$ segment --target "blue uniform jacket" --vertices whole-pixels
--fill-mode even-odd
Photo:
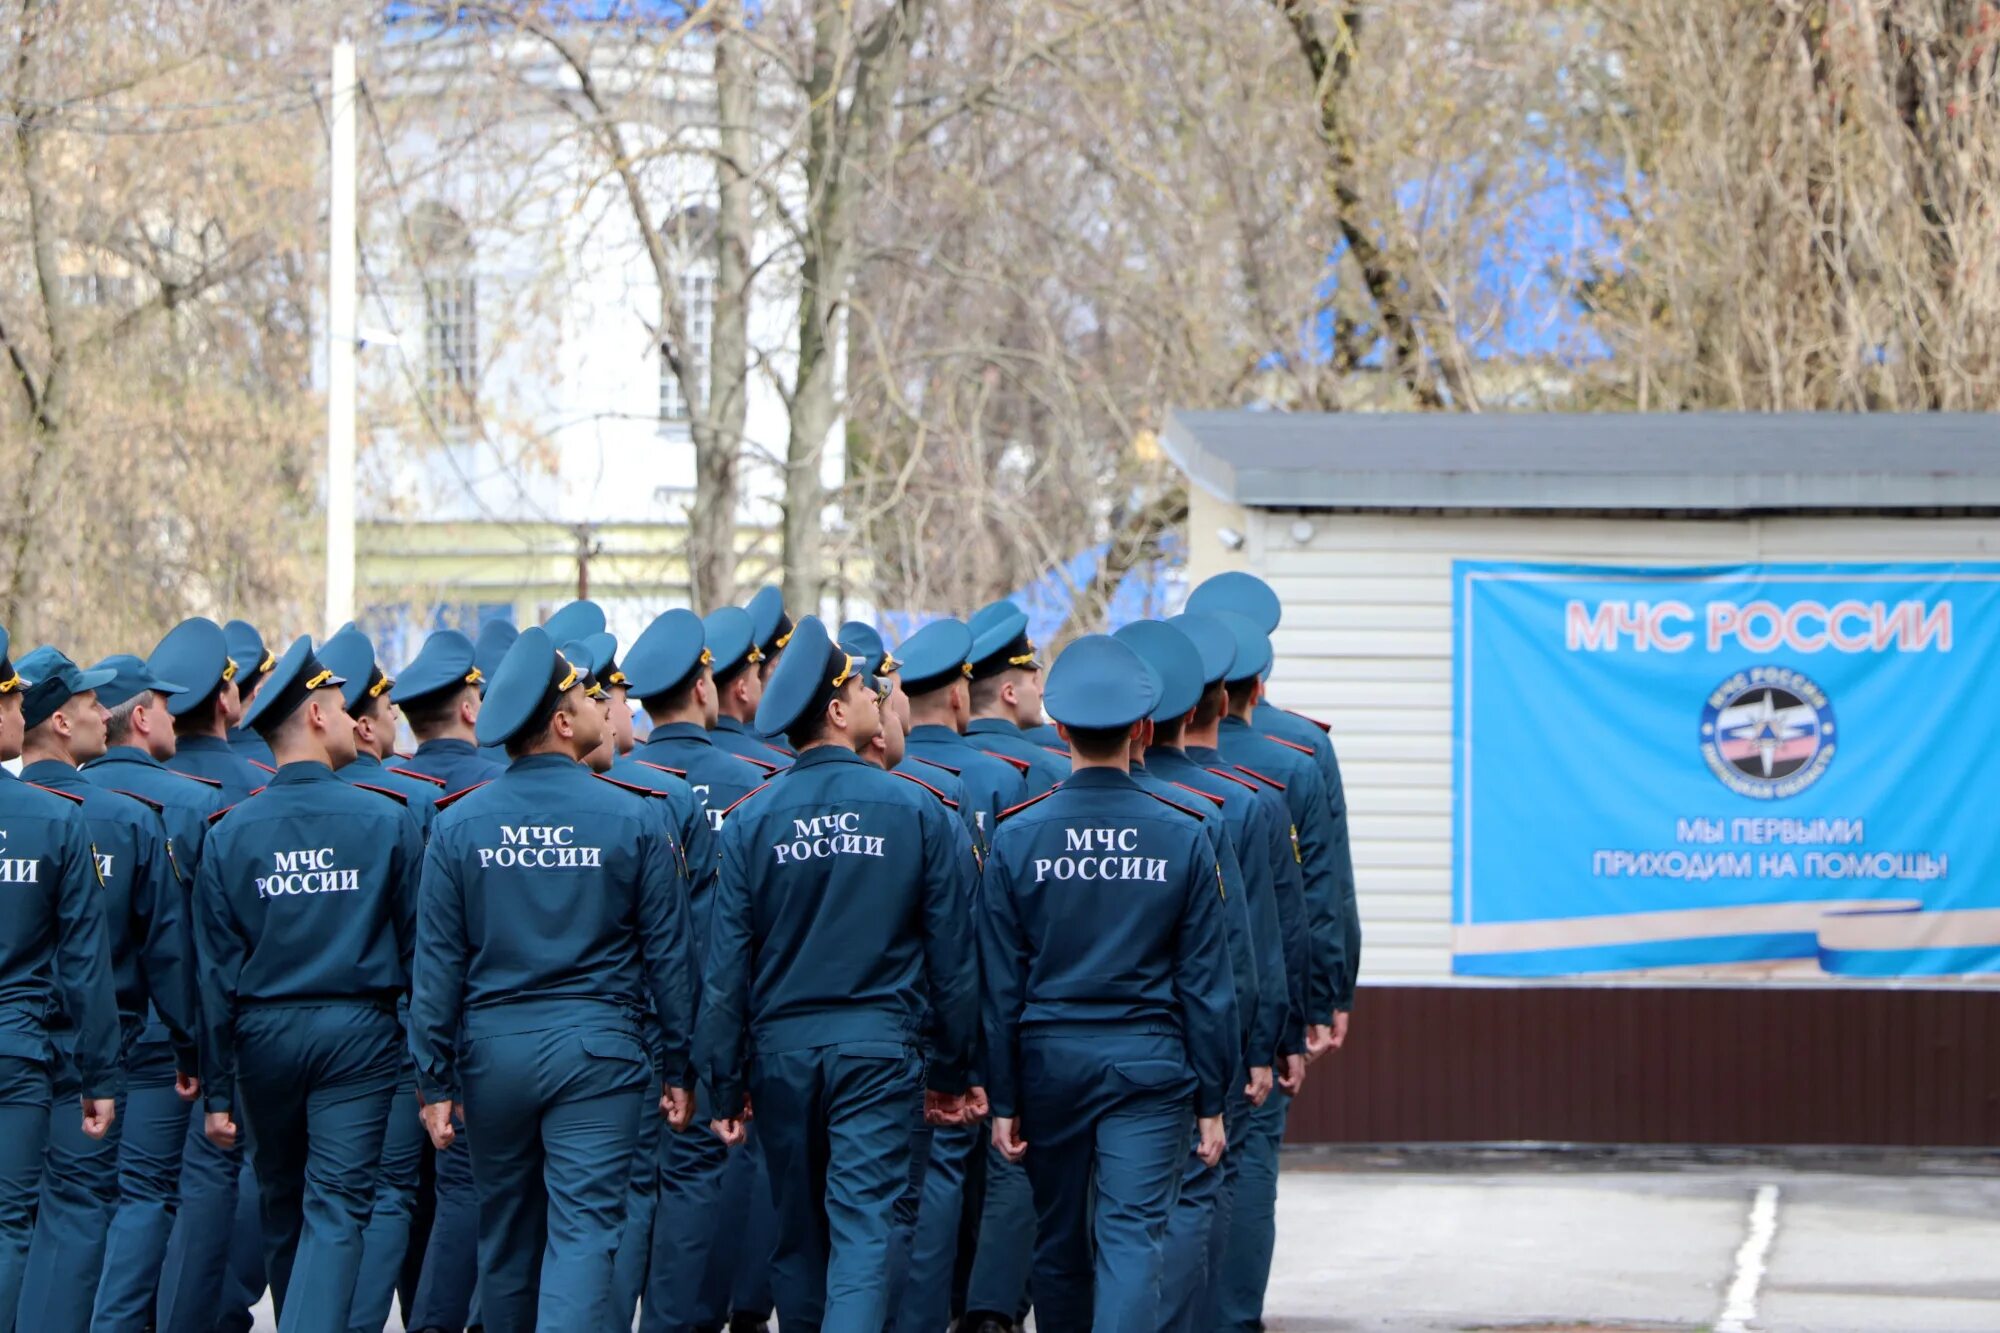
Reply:
[[[428,1100],[456,1099],[459,1088],[459,1035],[539,1030],[553,1025],[550,1001],[574,1014],[595,1009],[636,1028],[649,1004],[660,1022],[666,1078],[686,1086],[692,1000],[688,909],[682,856],[655,801],[558,754],[538,754],[516,759],[500,777],[448,801],[434,824],[424,864],[411,1009],[411,1038],[420,1084]]]
[[[226,806],[240,802],[268,780],[271,774],[253,765],[239,754],[225,741],[211,735],[178,737],[176,744],[176,753],[166,764],[174,770],[216,783],[221,792],[221,805]]]
[[[1358,980],[1362,945],[1351,846],[1351,838],[1342,779],[1337,758],[1327,730],[1306,717],[1261,701],[1253,710],[1253,724],[1272,738],[1310,750],[1323,780],[1333,824],[1331,837],[1333,870],[1342,892],[1341,922],[1347,975]]]
[[[766,775],[791,765],[794,759],[788,748],[763,736],[738,719],[725,715],[719,717],[711,734],[715,744],[726,751],[748,760],[766,770]]]
[[[1219,728],[1220,755],[1233,770],[1282,793],[1292,818],[1304,871],[1309,933],[1314,944],[1307,984],[1307,1021],[1312,1024],[1329,1023],[1333,1010],[1351,1007],[1354,981],[1345,960],[1345,934],[1341,925],[1342,891],[1336,859],[1331,816],[1319,770],[1308,755],[1260,733],[1235,717],[1224,717]]]
[[[964,828],[936,797],[835,744],[812,747],[729,815],[721,834],[721,872],[712,922],[695,1056],[720,1108],[741,1109],[748,1052],[775,1053],[850,1043],[923,1043],[929,1026],[931,1087],[951,1093],[965,1089],[977,1037],[977,976],[968,897],[976,872]]]
[[[1019,1105],[1019,1038],[1034,1028],[1164,1025],[1181,1034],[1196,1085],[1197,1115],[1221,1115],[1238,1063],[1239,1037],[1225,931],[1221,882],[1199,821],[1140,787],[1129,775],[1111,769],[1087,768],[1072,775],[1060,788],[1012,813],[997,830],[981,888],[981,943],[988,1094],[995,1116],[1015,1116]]]
[[[350,785],[322,763],[283,764],[264,790],[214,817],[196,881],[194,924],[200,966],[204,1094],[210,1111],[230,1110],[236,1063],[234,1023],[242,1009],[259,1004],[365,1000],[391,1007],[407,988],[414,935],[414,897],[422,848],[417,822],[399,798]]]
[[[462,791],[498,776],[506,767],[505,762],[497,762],[470,741],[442,738],[421,742],[413,756],[397,765],[443,782],[446,795]]]
[[[86,1097],[114,1097],[122,1090],[121,1039],[103,902],[80,800],[33,786],[0,770],[0,884],[7,888],[0,896],[0,1054],[51,1063],[54,1052],[48,1033],[49,1019],[59,1008],[69,1016],[76,1035],[74,1053]]]
[[[199,1073],[193,948],[186,911],[186,891],[181,884],[159,812],[140,799],[100,787],[69,764],[41,760],[23,768],[22,779],[80,798],[100,881],[116,1000],[121,1018],[142,1024],[151,1004],[169,1031],[178,1071],[191,1075]]]
[[[973,746],[1026,765],[1024,775],[1029,797],[1045,793],[1070,774],[1070,764],[1064,757],[1032,741],[1011,721],[995,718],[980,718],[967,723],[966,738]]]
[[[254,728],[240,727],[230,728],[227,739],[232,750],[268,776],[276,767],[275,757],[267,741]]]
[[[86,763],[81,770],[86,778],[101,787],[142,797],[157,804],[170,841],[174,858],[184,881],[183,893],[190,894],[206,835],[208,818],[226,805],[220,785],[170,768],[135,746],[113,746],[103,757]]]
[[[1206,769],[1180,748],[1152,747],[1146,753],[1146,769],[1156,777],[1210,798],[1219,805],[1243,872],[1254,953],[1258,962],[1260,1015],[1253,1025],[1253,1065],[1267,1064],[1275,1056],[1304,1053],[1304,983],[1309,942],[1306,934],[1302,876],[1281,797],[1258,788],[1253,780],[1228,777]]]
[[[687,780],[685,771],[638,757],[636,751],[616,760],[608,776],[657,793],[663,800],[670,829],[682,852],[687,878],[687,893],[692,913],[693,962],[698,966],[706,939],[707,916],[718,866],[718,850],[706,807]]]
[[[932,765],[957,776],[965,786],[967,801],[961,808],[970,810],[975,840],[983,848],[988,846],[1000,814],[1027,800],[1031,792],[1019,767],[979,748],[951,728],[936,723],[913,726],[906,737],[906,756],[904,766],[923,776],[921,765]]]
[[[724,812],[752,790],[767,781],[774,769],[742,758],[716,743],[715,734],[694,723],[672,723],[654,727],[647,740],[636,747],[626,759],[678,771],[707,812],[711,831],[720,831]]]
[[[892,771],[904,776],[931,790],[951,808],[960,821],[973,845],[976,857],[982,861],[985,853],[985,831],[976,811],[972,809],[966,782],[958,771],[932,762],[912,758],[907,755]]]
[[[436,802],[449,794],[441,781],[427,776],[401,772],[383,764],[373,755],[359,755],[337,771],[337,776],[351,785],[387,790],[403,798],[421,833],[427,836],[436,813]]]

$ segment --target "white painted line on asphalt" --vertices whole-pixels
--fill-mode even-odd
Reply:
[[[1721,1314],[1715,1326],[1715,1333],[1748,1333],[1750,1322],[1755,1319],[1758,1294],[1776,1232],[1779,1189],[1768,1184],[1758,1188],[1749,1214],[1747,1235],[1737,1254],[1733,1279]]]

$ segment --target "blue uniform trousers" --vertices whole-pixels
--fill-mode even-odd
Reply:
[[[48,1066],[42,1061],[0,1055],[0,1333],[10,1333],[14,1328],[31,1238],[35,1207],[51,1120],[52,1080]],[[80,1117],[81,1107],[74,1104],[68,1113]]]
[[[478,1194],[479,1299],[486,1333],[592,1333],[617,1326],[609,1302],[639,1130],[639,1092],[653,1080],[651,1062],[636,1028],[578,1017],[577,1010],[604,1006],[567,1004],[548,1017],[556,1026],[530,1031],[467,1035],[461,1067],[473,1172]]]
[[[1164,1237],[1159,1319],[1162,1333],[1208,1333],[1214,1304],[1211,1289],[1219,1273],[1232,1213],[1232,1195],[1239,1154],[1232,1145],[1217,1168],[1210,1169],[1198,1158],[1199,1130],[1190,1124],[1190,1146],[1181,1177],[1180,1191]],[[1225,1128],[1230,1135],[1242,1133],[1250,1106],[1240,1092],[1248,1072],[1239,1069],[1225,1112]]]
[[[1225,1267],[1230,1234],[1234,1221],[1236,1188],[1239,1180],[1242,1155],[1233,1142],[1222,1157],[1220,1186],[1210,1224],[1203,1288],[1183,1327],[1206,1333],[1216,1328],[1221,1282]],[[1239,1095],[1233,1096],[1225,1116],[1226,1131],[1232,1136],[1246,1132],[1249,1118],[1253,1110]],[[1281,1095],[1273,1090],[1272,1097]]]
[[[1159,1333],[1158,1305],[1163,1239],[1188,1151],[1194,1085],[1181,1038],[1171,1030],[1135,1025],[1124,1028],[1027,1030],[1020,1041],[1021,1131],[1029,1147],[1025,1163],[1033,1188],[1037,1214],[1034,1289],[1037,1328],[1049,1333]]]
[[[118,1200],[118,1154],[122,1115],[102,1140],[92,1140],[81,1126],[81,1080],[64,1041],[60,1039],[52,1084],[52,1106],[59,1109],[50,1117],[38,1209],[18,1304],[18,1327],[42,1333],[84,1333],[91,1328],[92,1307],[103,1266],[107,1234]],[[134,1026],[125,1032],[128,1039],[137,1034]]]
[[[406,1314],[410,1330],[460,1330],[476,1322],[475,1313],[478,1271],[479,1204],[471,1166],[470,1135],[461,1116],[453,1122],[458,1135],[451,1149],[436,1154],[433,1190],[434,1210],[415,1290]]]
[[[888,1317],[889,1250],[896,1206],[908,1187],[911,1129],[923,1102],[923,1059],[914,1047],[891,1042],[856,1042],[794,1052],[760,1054],[751,1061],[751,1089],[779,1219],[778,1253],[773,1265],[779,1321],[787,1333],[878,1333]]]
[[[907,1290],[912,1266],[916,1230],[919,1222],[925,1182],[927,1176],[935,1130],[923,1117],[920,1110],[912,1127],[909,1167],[905,1188],[895,1204],[893,1229],[890,1242],[887,1311],[892,1325]]]
[[[204,1111],[199,1103],[184,1112],[186,1123],[179,1186],[180,1201],[161,1268],[156,1315],[158,1333],[239,1333],[252,1327],[249,1308],[260,1298],[265,1286],[261,1233],[257,1218],[256,1183],[242,1147],[226,1151],[209,1142],[204,1131]]]
[[[422,1149],[427,1136],[420,1119],[413,1063],[406,1049],[402,1050],[397,1087],[385,1128],[374,1197],[362,1238],[362,1256],[349,1313],[349,1333],[380,1333],[389,1317],[410,1240],[421,1174]]]
[[[983,1165],[989,1137],[987,1125],[939,1127],[932,1132],[906,1278],[889,1327],[897,1333],[933,1333],[947,1327],[953,1315],[952,1294],[961,1251],[962,1222],[968,1211],[966,1204],[969,1172]]]
[[[633,1324],[651,1255],[651,1238],[655,1223],[661,1134],[667,1131],[659,1108],[661,1081],[656,1077],[639,1091],[638,1139],[632,1156],[623,1230],[615,1257],[611,1303],[615,1327],[628,1330]]]
[[[740,1220],[735,1232],[718,1238],[710,1254],[699,1305],[700,1323],[723,1323],[736,1313],[767,1322],[776,1305],[772,1293],[779,1224],[757,1120],[748,1122],[746,1142],[729,1155],[722,1183],[721,1207],[724,1215]]]
[[[705,1089],[698,1089],[696,1120],[687,1132],[678,1134],[663,1128],[660,1138],[657,1193],[648,1269],[640,1310],[640,1333],[690,1333],[699,1326],[724,1323],[728,1310],[702,1308],[702,1288],[719,1233],[726,1233],[740,1221],[741,1213],[730,1213],[721,1207],[725,1174],[733,1155],[707,1128],[708,1109],[713,1103]]]
[[[1007,1162],[991,1145],[988,1139],[983,1193],[977,1233],[976,1250],[964,1300],[967,1314],[982,1312],[1015,1321],[1023,1317],[1028,1309],[1028,1287],[1035,1249],[1036,1207],[1028,1177],[1022,1165]]]
[[[1279,1152],[1291,1099],[1275,1089],[1263,1106],[1249,1111],[1240,1141],[1231,1145],[1231,1154],[1239,1156],[1228,1240],[1215,1289],[1215,1314],[1210,1326],[1222,1333],[1258,1333],[1262,1326],[1263,1305],[1275,1241],[1275,1206],[1277,1190]]]
[[[398,1083],[401,1030],[392,1011],[360,1002],[273,1004],[249,1007],[235,1020],[240,1056],[238,1097],[258,1181],[267,1270],[282,1333],[345,1333],[363,1252],[363,1235],[372,1211],[385,1134]]]
[[[175,1092],[175,1058],[162,1030],[156,1029],[137,1042],[127,1063],[127,1092],[119,1111],[118,1200],[107,1233],[101,1278],[96,1292],[91,1327],[99,1333],[141,1333],[152,1324],[155,1295],[179,1200],[179,1180],[190,1105]]]

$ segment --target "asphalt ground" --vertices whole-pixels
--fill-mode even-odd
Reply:
[[[1289,1154],[1280,1189],[1278,1242],[1266,1316],[1271,1333],[1448,1330],[1457,1333],[1688,1333],[1950,1333],[2000,1330],[2000,1168],[1975,1158],[1844,1159],[1824,1155],[1805,1168],[1780,1159],[1717,1162],[1590,1155]],[[267,1302],[259,1311],[258,1330],[275,1330]]]

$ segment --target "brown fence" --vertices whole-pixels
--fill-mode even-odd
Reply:
[[[1949,1147],[2000,1146],[2000,992],[1965,990],[1439,986],[1366,987],[1359,998],[1348,1049],[1315,1065],[1289,1121],[1289,1142],[1302,1143],[1543,1141],[1547,1142],[1695,1144],[1823,1144]]]

